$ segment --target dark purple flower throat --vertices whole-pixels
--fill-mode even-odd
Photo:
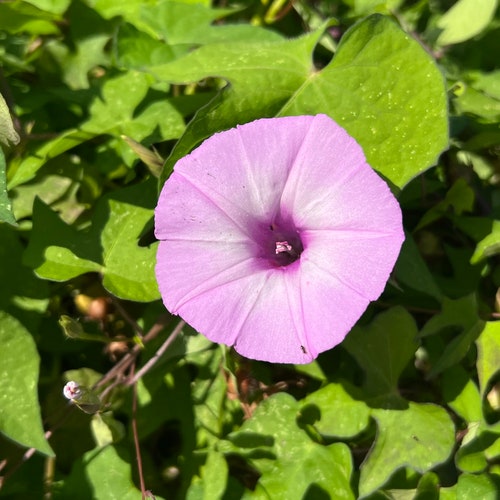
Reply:
[[[269,235],[268,242],[265,246],[266,257],[274,267],[282,267],[287,266],[298,260],[304,248],[298,232],[293,225],[273,222],[269,227]]]

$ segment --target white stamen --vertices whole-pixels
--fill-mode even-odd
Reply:
[[[293,252],[293,248],[287,241],[283,241],[281,242],[276,242],[276,246],[275,253],[278,254],[285,252]]]

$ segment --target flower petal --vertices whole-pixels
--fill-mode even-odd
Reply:
[[[234,207],[221,206],[180,174],[174,172],[162,190],[155,212],[155,236],[161,240],[181,240],[186,241],[186,251],[194,247],[193,241],[218,241],[223,242],[232,241],[252,241],[248,239],[249,226],[244,225],[244,219]]]
[[[295,303],[289,299],[288,290],[296,295],[300,273],[286,272],[281,269],[270,269],[249,273],[240,279],[226,282],[195,296],[180,307],[178,312],[188,323],[212,341],[234,346],[238,353],[250,358],[274,362],[295,363],[308,363],[318,355],[307,351],[304,346],[306,340],[299,309],[294,308]]]
[[[253,255],[248,253],[248,248],[245,244],[237,243],[225,243],[222,249],[219,242],[196,241],[190,246],[184,241],[161,241],[157,253],[156,273],[160,291],[165,305],[170,312],[178,314],[182,305],[197,296],[228,283],[244,278],[259,270]]]
[[[300,266],[301,272],[300,287],[303,321],[307,325],[306,336],[306,344],[311,351],[319,353],[329,349],[342,342],[344,338],[365,310],[369,302],[367,298],[353,290],[337,279],[331,274],[316,266],[312,260],[302,259]]]
[[[298,229],[338,229],[361,230],[369,229],[385,232],[401,232],[401,211],[387,185],[372,169],[366,162],[362,149],[353,138],[327,116],[318,114],[312,122],[289,175],[281,200],[282,212],[289,212]]]
[[[278,123],[275,119],[262,119],[216,134],[204,142],[189,155],[180,160],[175,167],[175,171],[181,174],[220,205],[226,207],[228,211],[237,207],[236,213],[249,215],[255,219],[268,221],[276,212],[289,171],[301,146],[303,137],[315,117],[309,116],[281,118]]]
[[[302,257],[303,263],[306,259],[313,262],[318,269],[322,269],[325,274],[329,274],[342,283],[370,301],[376,300],[384,289],[398,255],[404,237],[403,233],[393,234],[353,232],[315,230],[303,232],[303,239],[307,248]]]
[[[174,172],[163,188],[155,214],[155,233],[160,242],[157,259],[156,273],[164,303],[172,313],[181,315],[189,324],[213,341],[233,345],[238,352],[250,358],[275,362],[307,363],[323,351],[340,343],[371,301],[381,294],[397,257],[403,237],[400,208],[386,184],[366,163],[362,149],[344,130],[324,115],[259,120],[213,136],[176,164]],[[278,264],[274,254],[273,232],[300,239],[301,257],[287,265]]]

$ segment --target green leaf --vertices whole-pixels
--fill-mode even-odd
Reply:
[[[86,2],[71,2],[68,9],[65,13],[65,19],[68,25],[68,34],[71,38],[71,43],[59,43],[55,41],[46,46],[57,61],[61,70],[63,81],[73,90],[90,88],[89,76],[95,68],[99,68],[99,71],[109,66],[109,55],[106,47],[112,36],[113,25],[104,19],[93,9],[88,6]]]
[[[36,278],[31,269],[22,264],[22,255],[25,248],[20,237],[20,233],[9,226],[0,225],[0,283],[8,284],[8,286],[0,286],[0,310],[6,311],[14,316],[26,327],[35,331],[39,324],[42,316],[46,311],[49,300],[49,291],[46,283]]]
[[[15,225],[17,224],[14,216],[12,212],[12,206],[7,192],[6,179],[6,164],[4,154],[0,147],[0,221]],[[0,143],[7,145],[10,143],[17,144],[19,141],[19,137],[14,128],[8,107],[2,95],[0,93]]]
[[[421,338],[440,333],[444,329],[454,325],[462,330],[469,330],[476,324],[479,319],[477,309],[477,302],[474,295],[469,295],[456,300],[453,300],[445,297],[442,304],[442,311],[438,314],[432,317],[424,326],[421,330],[419,335]]]
[[[66,44],[59,43],[55,43],[48,45],[47,49],[58,62],[63,71],[63,81],[73,90],[84,89],[89,88],[89,72],[99,65],[107,65],[108,61],[108,56],[104,53],[104,49],[107,43],[109,43],[110,35],[106,34],[97,33],[95,34],[88,34],[88,37],[78,42],[75,51],[71,51]]]
[[[280,115],[324,112],[330,115],[352,135],[362,145],[369,164],[395,185],[401,188],[413,178],[434,164],[438,156],[448,145],[447,106],[443,77],[432,59],[419,44],[386,17],[373,15],[357,24],[345,34],[331,63],[319,73],[312,75],[282,109]]]
[[[403,3],[402,0],[357,0],[353,2],[348,1],[343,3],[349,4],[353,4],[354,13],[357,15],[366,15],[371,13],[377,11],[389,12],[399,8],[400,4]]]
[[[262,474],[253,493],[249,492],[243,498],[288,498],[304,498],[308,491],[322,494],[334,499],[354,499],[349,483],[352,470],[351,456],[346,445],[340,443],[324,446],[311,441],[307,434],[297,426],[296,418],[300,408],[299,403],[291,396],[285,393],[279,393],[267,399],[260,404],[250,420],[246,421],[238,432],[233,434],[233,439],[238,434],[252,433],[270,438],[273,444],[269,450],[276,458],[255,458],[250,461]]]
[[[233,25],[226,23],[214,26],[215,21],[236,12],[232,9],[214,9],[206,4],[166,0],[161,0],[154,5],[141,5],[138,16],[135,21],[138,28],[145,28],[164,40],[170,45],[188,45],[195,44],[199,45],[219,42],[266,41],[275,41],[281,38],[277,33],[259,27],[246,24]]]
[[[24,0],[34,5],[38,8],[44,11],[57,14],[63,14],[71,3],[71,0]]]
[[[473,423],[468,426],[466,435],[462,442],[460,447],[455,456],[455,461],[458,468],[462,471],[476,473],[484,471],[488,466],[488,462],[485,451],[493,445],[498,438],[500,430],[491,428],[485,424],[481,423]]]
[[[220,369],[222,358],[222,351],[218,349],[216,350],[210,350],[192,354],[186,353],[190,362],[195,364],[203,370],[200,374],[196,382],[192,384],[192,397],[196,420],[200,424],[200,429],[198,433],[198,440],[212,444],[218,440],[217,436],[223,435],[225,402],[227,396],[228,386],[226,378],[221,376]]]
[[[484,397],[494,376],[500,371],[500,323],[496,322],[486,322],[484,329],[476,341],[476,345],[478,351],[477,368],[480,388],[482,397]]]
[[[429,472],[422,476],[422,477],[419,481],[416,493],[414,500],[437,500],[441,497],[439,495],[440,485],[440,481],[438,476],[435,473]]]
[[[356,360],[365,373],[365,381],[363,387],[365,398],[373,402],[385,403],[399,398],[398,389],[398,381],[402,372],[414,355],[417,348],[416,340],[418,332],[414,319],[403,307],[395,307],[385,312],[380,314],[367,326],[357,326],[351,331],[342,344]]]
[[[6,167],[5,158],[3,152],[0,147],[0,221],[8,223],[16,227],[17,223],[12,211],[12,205],[8,195],[6,183]]]
[[[400,284],[427,295],[434,298],[439,302],[441,302],[443,295],[436,283],[433,276],[422,257],[416,244],[411,234],[406,234],[395,268],[394,273],[397,282]]]
[[[50,159],[55,157],[84,142],[94,137],[94,134],[90,134],[86,132],[74,129],[65,132],[53,140],[46,142],[31,155],[25,157],[18,166],[8,184],[9,190],[30,180],[35,176],[37,171]]]
[[[485,451],[485,455],[489,463],[493,462],[494,461],[498,461],[498,458],[500,458],[500,437],[498,437],[492,445],[488,447]]]
[[[90,498],[97,500],[137,500],[141,498],[141,494],[132,481],[131,459],[125,449],[109,446],[88,451],[75,463],[69,476],[65,481],[60,497],[76,500],[86,500]],[[157,500],[161,498],[156,496]]]
[[[456,499],[463,499],[498,500],[498,492],[500,489],[500,482],[498,476],[486,474],[477,475],[469,474],[461,474],[459,477],[456,492]]]
[[[491,232],[478,243],[474,252],[470,260],[471,264],[476,264],[484,259],[500,253],[500,221],[495,220],[492,225]]]
[[[384,490],[384,496],[379,498],[387,498],[395,500],[438,500],[443,499],[440,495],[440,484],[439,477],[430,471],[422,476],[419,481],[416,489],[396,489]],[[375,496],[376,500],[380,497]],[[370,498],[374,498],[372,495]]]
[[[228,476],[228,466],[223,454],[216,451],[211,450],[208,454],[206,463],[202,468],[203,495],[202,500],[210,500],[222,498],[226,487]]]
[[[140,69],[149,66],[168,63],[186,52],[187,48],[183,47],[182,48],[172,47],[160,41],[128,24],[124,24],[120,26],[114,41],[115,56],[119,65],[128,68]]]
[[[114,418],[111,413],[96,413],[92,415],[91,424],[91,429],[96,443],[98,447],[103,447],[109,444],[115,443],[123,439],[125,435],[125,428],[122,422],[119,421]]]
[[[4,311],[0,311],[0,367],[0,392],[2,396],[2,403],[0,407],[0,431],[9,438],[26,447],[31,447],[48,456],[55,456],[44,435],[38,399],[37,385],[40,361],[35,344],[29,332],[13,317]]]
[[[166,98],[150,103],[137,114],[136,109],[144,99],[152,82],[151,76],[135,71],[129,71],[121,75],[109,79],[103,84],[100,95],[95,97],[89,108],[90,117],[79,128],[66,131],[56,138],[46,142],[31,155],[26,156],[17,167],[9,182],[10,189],[31,180],[42,166],[51,159],[99,135],[108,134],[120,138],[123,134],[139,142],[159,130],[160,136],[154,138],[158,140],[166,140],[179,137],[185,127],[183,118],[171,101]],[[129,151],[128,145],[125,150]]]
[[[32,235],[24,257],[26,264],[33,268],[40,277],[56,281],[65,281],[88,272],[100,272],[103,276],[103,285],[113,294],[124,299],[148,302],[160,298],[154,273],[155,256],[157,244],[152,244],[148,247],[139,247],[139,238],[146,225],[151,222],[156,196],[156,186],[154,180],[117,191],[100,199],[97,205],[90,230],[79,230],[62,222],[56,214],[40,201],[35,202]]]
[[[10,111],[2,95],[0,93],[0,143],[7,145],[10,143],[17,144],[19,141],[19,136],[14,128],[12,120],[10,115]]]
[[[477,308],[477,303],[474,295],[469,295],[456,300],[449,299],[445,297],[442,304],[442,312],[429,320],[421,330],[419,335],[421,338],[441,332],[445,329],[457,331],[452,340],[448,342],[444,351],[437,361],[433,364],[432,368],[427,377],[432,378],[448,368],[460,362],[468,352],[471,345],[480,334],[484,327],[484,322],[479,318]]]
[[[309,415],[315,416],[316,412],[318,420],[311,423],[316,431],[326,438],[330,438],[335,437],[345,439],[352,438],[366,429],[369,423],[370,409],[365,402],[358,399],[354,399],[351,395],[353,388],[349,387],[349,392],[345,387],[347,384],[331,383],[307,396],[301,403],[301,413],[307,421]]]
[[[392,474],[403,466],[407,466],[421,473],[428,471],[437,465],[446,461],[453,449],[455,442],[455,431],[453,423],[444,408],[429,404],[421,404],[410,402],[407,409],[400,411],[396,410],[374,409],[372,415],[377,422],[378,428],[377,436],[372,449],[360,468],[361,472],[359,489],[360,497],[365,497],[385,484]]]
[[[134,111],[144,98],[147,93],[149,85],[152,83],[151,78],[144,74],[136,71],[129,71],[106,81],[103,85],[100,96],[93,100],[89,110],[90,118],[82,127],[82,129],[96,135],[104,133],[124,133],[128,135],[123,127],[132,121]]]
[[[465,370],[460,365],[455,365],[443,373],[443,395],[448,406],[456,413],[468,423],[476,423],[482,421],[483,417],[481,407],[481,396],[477,386],[470,378]]]
[[[81,196],[81,188],[85,189],[91,180],[85,177],[86,164],[78,164],[67,155],[61,155],[44,168],[42,173],[30,182],[18,186],[11,191],[12,203],[14,216],[19,220],[32,217],[34,200],[38,197],[57,211],[64,221],[71,223],[89,206]],[[102,186],[97,186],[92,193],[98,193]]]
[[[481,92],[470,86],[467,86],[462,94],[453,98],[453,106],[457,114],[466,115],[471,114],[480,117],[485,121],[491,123],[496,123],[500,116],[500,99],[496,97],[492,97]]]
[[[56,21],[60,21],[60,16],[48,12],[26,2],[0,2],[0,30],[4,30],[10,33],[14,33],[27,32],[33,35],[43,35],[58,34],[59,30],[56,25]]]
[[[460,215],[465,211],[472,212],[475,198],[473,189],[470,187],[465,179],[459,178],[452,186],[446,194],[445,199],[438,203],[423,215],[417,226],[414,230],[415,232],[432,223],[444,216],[453,214]]]
[[[482,32],[489,24],[493,18],[497,5],[497,0],[458,0],[438,21],[437,26],[442,30],[437,40],[438,45],[447,45],[459,43],[469,39]]]

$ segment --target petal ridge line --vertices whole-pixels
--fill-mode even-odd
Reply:
[[[244,318],[240,323],[237,328],[234,329],[235,333],[235,337],[233,343],[236,348],[237,340],[241,335],[241,331],[243,327],[247,321],[251,313],[254,309],[260,297],[265,286],[269,280],[271,274],[270,270],[267,270],[263,281],[261,284],[257,294],[251,306],[248,310]]]
[[[307,261],[318,269],[327,274],[332,278],[340,283],[354,292],[359,296],[370,303],[372,300],[365,296],[365,294],[358,290],[351,284],[344,280],[345,279],[340,278],[338,274],[333,272],[332,271],[321,266],[313,260],[309,259]]]
[[[254,260],[256,257],[248,257],[225,269],[221,273],[217,273],[204,281],[178,300],[172,312],[177,311],[188,302],[200,296],[209,291],[218,289],[220,287],[248,277],[251,275],[247,272],[240,276],[236,277],[215,285],[210,285],[216,278],[223,279],[225,274],[248,261]]]
[[[178,175],[188,183],[196,190],[223,214],[227,217],[228,220],[232,221],[237,228],[238,228],[251,239],[253,238],[248,229],[243,226],[233,217],[224,209],[213,199],[198,186],[188,177],[181,172],[177,172]],[[233,203],[216,192],[212,189],[207,187],[208,190],[217,197],[221,198],[228,203],[233,206],[239,211],[244,213],[247,217],[253,217],[244,210]]]

